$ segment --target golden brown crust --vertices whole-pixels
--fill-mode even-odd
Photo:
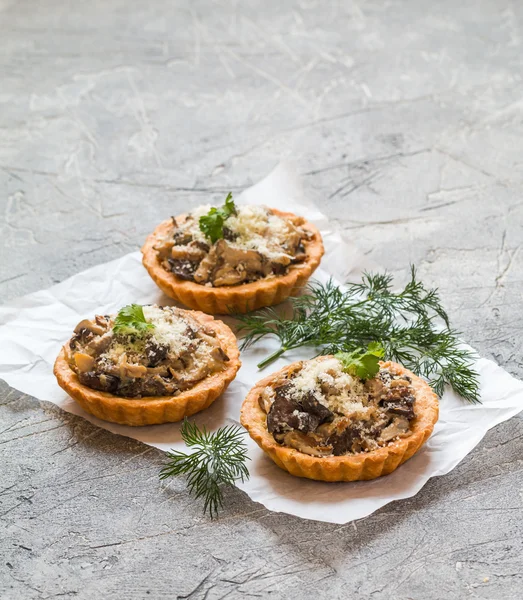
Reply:
[[[390,473],[416,453],[430,436],[438,418],[439,408],[438,398],[427,383],[397,363],[387,362],[381,364],[399,375],[404,374],[412,377],[412,386],[417,394],[414,406],[416,417],[411,423],[411,435],[393,442],[376,450],[352,455],[321,457],[310,456],[295,449],[278,444],[267,430],[265,412],[260,408],[258,400],[262,390],[273,383],[279,377],[293,368],[292,364],[258,382],[250,391],[243,403],[240,421],[263,451],[281,468],[296,476],[325,481],[345,481],[370,480]]]
[[[230,359],[226,364],[226,369],[208,376],[190,389],[182,392],[176,396],[154,396],[139,398],[126,398],[95,390],[81,384],[66,360],[64,349],[61,349],[54,366],[54,373],[61,387],[88,412],[101,419],[125,425],[137,426],[176,422],[205,409],[227,389],[241,365],[236,339],[229,327],[223,322],[201,312],[190,311],[192,317],[215,331],[223,349]]]
[[[300,227],[311,232],[312,238],[304,243],[307,258],[304,262],[290,266],[286,274],[239,285],[219,287],[210,287],[182,279],[167,270],[161,265],[154,247],[173,225],[170,219],[161,223],[148,237],[142,249],[143,264],[151,277],[165,294],[187,306],[211,314],[245,313],[256,309],[281,303],[291,295],[294,290],[303,286],[318,266],[324,253],[324,248],[320,232],[314,225],[305,221]],[[292,213],[281,212],[276,209],[270,209],[278,216],[295,217]]]

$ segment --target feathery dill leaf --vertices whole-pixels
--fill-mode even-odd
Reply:
[[[313,346],[323,354],[350,353],[367,346],[372,342],[378,342],[384,347],[384,358],[397,361],[417,374],[426,378],[438,394],[442,394],[447,383],[468,402],[479,402],[479,389],[478,374],[473,370],[474,353],[463,347],[459,339],[459,333],[450,327],[449,320],[436,289],[428,289],[417,279],[415,268],[411,267],[410,280],[402,290],[394,292],[391,274],[364,273],[361,282],[338,286],[331,280],[324,284],[313,282],[308,285],[303,295],[289,299],[289,311],[281,316],[273,309],[265,309],[253,314],[239,315],[239,332],[245,334],[240,348],[245,349],[267,336],[272,335],[280,341],[280,348],[260,362],[258,367],[263,368],[288,351],[303,346]]]
[[[203,497],[204,501],[203,513],[208,512],[211,518],[217,515],[218,511],[223,505],[223,486],[232,486],[236,480],[244,481],[250,477],[245,463],[248,459],[247,448],[242,436],[247,432],[235,425],[223,427],[212,433],[207,431],[205,427],[201,429],[194,423],[184,419],[181,429],[182,438],[188,447],[192,447],[196,450],[189,454],[178,451],[166,452],[168,460],[160,473],[160,479],[183,474],[187,475],[187,483],[190,493],[194,495],[196,499]]]

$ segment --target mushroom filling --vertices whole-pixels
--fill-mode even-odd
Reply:
[[[132,334],[116,333],[113,329],[115,316],[96,316],[94,320],[84,320],[78,324],[72,337],[65,347],[66,357],[71,368],[77,375],[80,383],[93,389],[124,397],[161,396],[172,396],[190,388],[208,376],[224,369],[229,359],[212,329],[200,323],[185,312],[173,307],[161,307],[152,305],[142,307],[146,321],[155,326],[150,329]]]
[[[317,359],[300,363],[295,370],[265,388],[259,398],[260,407],[267,413],[267,428],[277,442],[313,456],[334,456],[371,451],[411,434],[411,422],[415,417],[415,394],[409,377],[397,375],[387,368],[381,368],[376,377],[365,381],[353,377],[343,372],[341,363],[335,357],[321,360]]]
[[[154,248],[163,267],[182,279],[193,281],[199,284],[217,287],[236,285],[286,273],[291,265],[305,261],[307,256],[306,249],[312,233],[303,227],[305,220],[300,217],[282,217],[275,215],[271,209],[255,205],[238,207],[237,214],[226,219],[223,229],[223,236],[214,243],[199,229],[199,218],[209,211],[210,206],[202,206],[185,216],[172,218],[172,227],[163,239],[159,240]]]

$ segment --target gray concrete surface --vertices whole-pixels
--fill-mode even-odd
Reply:
[[[94,0],[90,2],[0,0],[0,296],[4,300],[45,287],[85,268],[135,250],[156,222],[188,205],[218,199],[258,180],[281,158],[294,157],[310,191],[328,214],[376,261],[402,277],[410,260],[417,264],[424,281],[439,286],[453,320],[472,344],[521,378],[522,324],[523,120],[522,43],[523,4],[510,0],[456,1],[324,0],[194,0]],[[516,418],[495,428],[451,474],[431,481],[414,499],[391,504],[359,523],[336,526],[270,513],[237,490],[227,492],[227,509],[211,523],[187,494],[182,479],[163,487],[158,480],[161,452],[116,436],[2,385],[0,399],[0,597],[4,600],[63,598],[89,599],[352,598],[433,600],[469,598],[515,600],[523,598],[523,534],[522,418]]]

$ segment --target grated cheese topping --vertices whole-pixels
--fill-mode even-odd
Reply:
[[[188,334],[188,324],[186,320],[174,314],[170,311],[164,310],[154,305],[149,306],[144,306],[143,310],[146,321],[153,324],[154,328],[151,332],[152,337],[160,344],[169,346],[170,350],[173,354],[178,355],[185,351],[192,341]]]
[[[135,344],[131,345],[130,343],[125,344],[116,342],[112,342],[112,343],[106,352],[104,353],[111,362],[118,363],[123,355],[130,351],[128,350],[139,351]]]
[[[124,354],[129,363],[141,362],[146,348],[147,340],[151,339],[161,346],[168,346],[170,355],[174,358],[183,355],[191,348],[191,359],[195,367],[208,363],[210,354],[214,347],[205,339],[200,336],[195,337],[191,332],[200,331],[200,326],[195,322],[189,322],[179,314],[155,305],[144,305],[143,310],[146,321],[154,325],[154,329],[148,330],[147,336],[135,336],[131,335],[114,338],[104,354],[107,359],[116,364],[121,363]]]
[[[291,260],[293,256],[283,251],[282,246],[295,227],[293,223],[287,219],[272,214],[267,207],[255,205],[237,206],[238,214],[229,217],[226,221],[226,226],[237,238],[233,241],[228,242],[231,247],[243,250],[255,250],[270,259],[274,260],[284,258]],[[199,227],[199,218],[208,213],[211,205],[204,205],[196,208],[189,214],[193,217],[188,223],[188,230],[194,239],[201,241],[208,240]]]
[[[291,381],[294,388],[301,393],[314,392],[318,401],[334,412],[348,416],[353,415],[364,416],[368,411],[368,395],[361,381],[344,372],[340,361],[333,357],[325,360],[314,359],[305,362],[303,367]]]

